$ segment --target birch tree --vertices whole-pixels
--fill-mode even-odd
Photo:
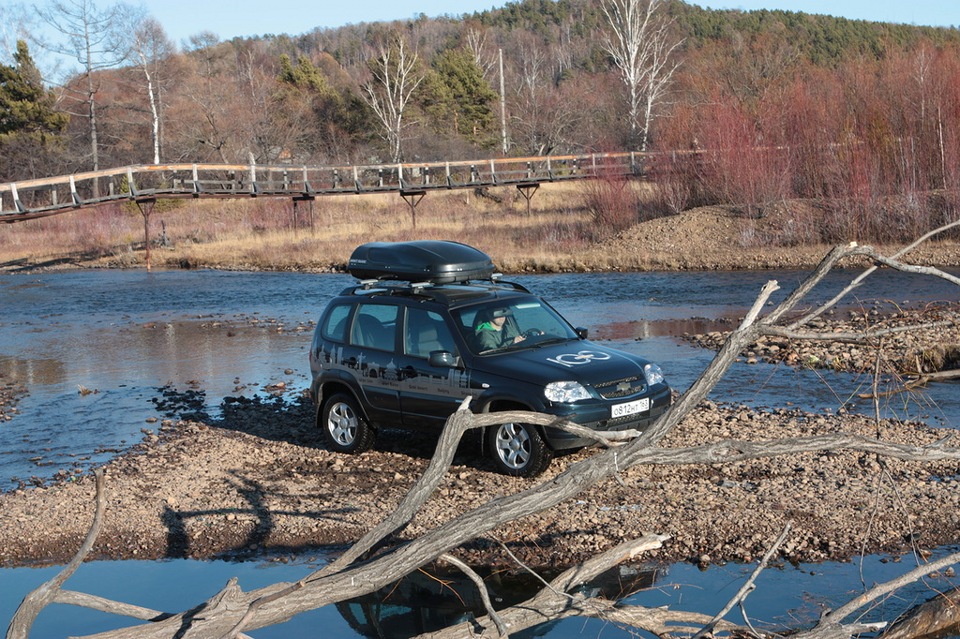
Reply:
[[[610,28],[603,36],[603,47],[612,58],[627,89],[628,97],[628,115],[631,143],[639,143],[640,151],[646,151],[649,142],[655,107],[663,98],[679,64],[671,56],[681,44],[683,40],[671,41],[669,26],[673,23],[659,15],[658,10],[665,0],[601,0],[601,8]]]
[[[163,68],[162,63],[172,52],[173,46],[160,23],[152,18],[146,18],[140,22],[133,34],[133,52],[137,60],[139,69],[143,74],[150,112],[152,147],[153,152],[152,159],[154,164],[160,164],[161,150],[162,84],[160,76]]]
[[[388,145],[392,162],[399,162],[402,158],[402,145],[404,124],[404,116],[414,93],[425,77],[418,67],[418,54],[409,50],[404,38],[399,34],[386,42],[381,42],[378,48],[378,55],[370,64],[372,79],[362,86],[363,96],[366,102],[374,112],[382,127],[381,136]]]

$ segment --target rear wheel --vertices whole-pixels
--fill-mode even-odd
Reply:
[[[366,451],[373,445],[375,438],[375,433],[363,417],[359,410],[353,397],[344,393],[339,393],[330,397],[323,405],[319,422],[328,445],[334,451],[354,454]]]
[[[491,427],[487,431],[489,449],[498,471],[507,475],[525,477],[532,477],[540,474],[549,466],[552,456],[552,450],[547,446],[536,427],[528,424],[514,423],[508,423]]]

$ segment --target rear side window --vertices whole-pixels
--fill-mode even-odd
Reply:
[[[442,316],[437,312],[414,308],[407,308],[406,329],[404,339],[404,353],[418,357],[427,358],[432,351],[446,351],[456,354],[456,346],[452,335]]]
[[[346,342],[348,321],[351,307],[348,303],[333,307],[330,311],[322,328],[321,333],[324,339],[337,342]]]
[[[398,310],[397,306],[378,304],[362,304],[357,307],[350,336],[350,341],[353,345],[388,351],[393,351],[396,343],[396,337]]]

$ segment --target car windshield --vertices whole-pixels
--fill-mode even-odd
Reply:
[[[536,298],[531,297],[511,300],[500,300],[459,310],[454,313],[466,342],[474,353],[481,354],[539,345],[551,341],[565,341],[578,338],[577,334],[561,316],[549,306]]]

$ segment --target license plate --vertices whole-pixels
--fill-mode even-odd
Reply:
[[[650,404],[649,398],[644,398],[639,400],[613,405],[611,408],[611,418],[617,418],[627,416],[642,412],[649,410]]]

